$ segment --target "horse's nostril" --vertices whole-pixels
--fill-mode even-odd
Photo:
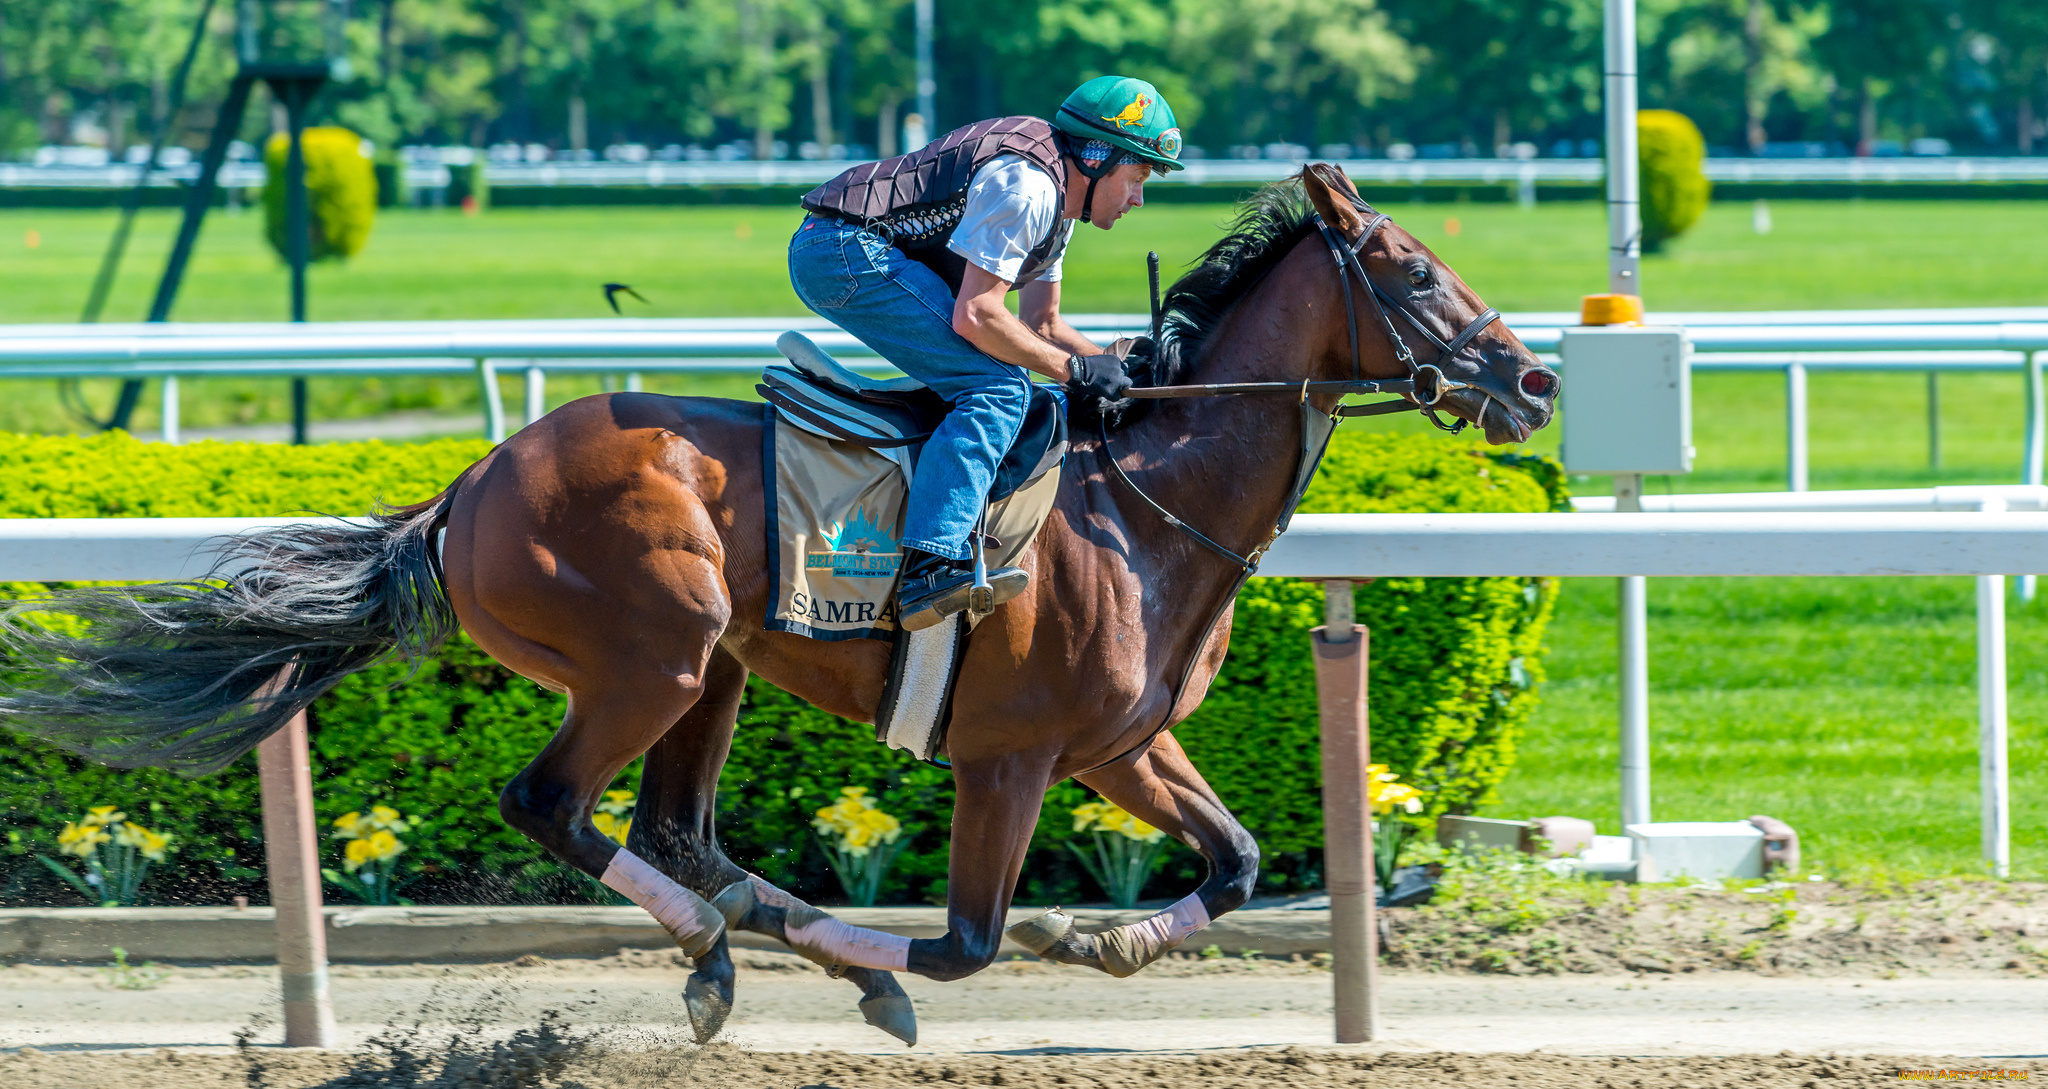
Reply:
[[[1544,398],[1556,391],[1557,379],[1553,373],[1543,370],[1532,370],[1524,373],[1519,382],[1521,388],[1529,397]]]

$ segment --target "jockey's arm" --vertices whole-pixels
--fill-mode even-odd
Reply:
[[[1106,351],[1066,324],[1059,312],[1060,282],[1039,280],[1024,284],[1019,289],[1019,317],[1025,325],[1046,340],[1075,354],[1084,355],[1100,354]]]
[[[1068,362],[1072,354],[1092,355],[1103,351],[1066,325],[1057,314],[1058,285],[1035,281],[1023,287],[1020,300],[1025,316],[1023,320],[1009,311],[1005,301],[1012,284],[968,262],[951,320],[955,331],[986,354],[1003,361],[1024,367],[1057,382],[1065,383],[1071,377]]]

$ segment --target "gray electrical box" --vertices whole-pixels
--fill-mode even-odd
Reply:
[[[1691,433],[1690,344],[1680,327],[1603,326],[1567,328],[1562,336],[1562,456],[1567,470],[1574,473],[1626,473],[1679,474],[1691,471],[1694,450]]]

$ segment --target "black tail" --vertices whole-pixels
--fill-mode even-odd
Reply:
[[[186,582],[63,590],[47,598],[16,602],[0,611],[0,636],[9,651],[6,683],[0,686],[0,723],[101,763],[119,767],[160,766],[193,776],[217,771],[249,751],[344,678],[391,650],[417,666],[458,628],[442,585],[433,531],[446,504],[445,497],[416,506],[378,511],[366,525],[302,524],[231,538],[210,578]]]

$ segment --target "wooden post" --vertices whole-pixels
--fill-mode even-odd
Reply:
[[[303,712],[257,747],[269,884],[276,915],[277,951],[284,1010],[285,1046],[332,1048],[336,1033],[328,980],[321,886],[312,793],[306,716]]]
[[[1367,790],[1370,764],[1367,683],[1369,641],[1367,629],[1354,623],[1350,580],[1325,580],[1326,624],[1311,631],[1319,700],[1325,844],[1325,876],[1331,907],[1336,1042],[1369,1042],[1378,1036],[1377,951],[1371,825]]]

